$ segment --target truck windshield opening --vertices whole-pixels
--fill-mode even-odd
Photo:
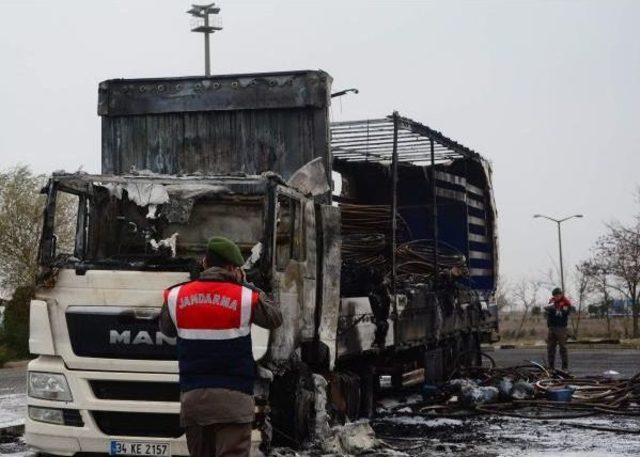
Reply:
[[[219,186],[183,184],[163,184],[127,181],[123,184],[93,182],[85,186],[72,185],[62,182],[50,182],[40,258],[42,266],[83,269],[121,269],[175,271],[193,271],[198,268],[209,238],[213,236],[226,236],[236,241],[247,258],[251,253],[251,248],[263,240],[264,228],[264,195],[237,194]]]

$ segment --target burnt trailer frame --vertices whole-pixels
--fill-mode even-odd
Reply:
[[[445,136],[440,132],[395,112],[385,118],[354,121],[336,122],[331,124],[331,144],[334,170],[340,172],[344,170],[358,170],[373,164],[388,168],[390,185],[388,189],[392,216],[389,230],[391,241],[391,291],[393,296],[391,321],[394,327],[394,345],[396,349],[411,346],[411,342],[400,336],[397,281],[398,276],[396,254],[399,211],[402,207],[399,189],[402,179],[399,172],[400,167],[412,166],[423,169],[426,181],[430,184],[430,202],[423,202],[420,206],[430,209],[434,245],[433,264],[438,272],[438,247],[442,241],[439,225],[440,220],[439,209],[445,209],[455,198],[456,204],[465,203],[467,224],[486,224],[484,236],[470,232],[467,226],[467,245],[465,250],[470,264],[470,276],[477,274],[487,275],[482,286],[474,286],[472,278],[469,285],[484,303],[492,302],[498,265],[496,215],[491,188],[491,168],[488,162],[477,152]],[[472,328],[463,331],[482,333],[486,341],[491,328],[497,330],[497,315],[493,309],[487,323],[481,328]],[[469,165],[481,171],[486,180],[482,187],[471,184]],[[430,339],[427,334],[421,341],[413,340],[413,344],[438,345],[439,334]],[[487,210],[484,220],[469,213],[469,206],[477,206]],[[470,245],[482,241],[490,252],[475,251]],[[430,295],[438,297],[438,275],[435,275]],[[474,268],[473,262],[490,262],[490,268]],[[448,173],[446,167],[454,162],[458,168],[455,173]],[[485,203],[479,201],[481,196]]]

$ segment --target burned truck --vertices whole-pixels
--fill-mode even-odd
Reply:
[[[43,190],[47,197],[40,250],[40,284],[31,306],[30,350],[38,356],[28,368],[29,397],[25,439],[33,448],[50,454],[109,453],[113,455],[188,455],[183,431],[178,424],[179,396],[175,341],[157,330],[164,288],[199,276],[207,238],[219,234],[236,240],[245,256],[247,279],[271,295],[284,313],[283,326],[270,332],[252,327],[253,351],[257,363],[255,441],[267,447],[270,442],[297,446],[320,432],[317,424],[372,415],[375,397],[386,388],[402,388],[445,379],[458,365],[479,363],[480,343],[490,341],[498,327],[494,296],[498,259],[490,166],[479,154],[398,113],[376,120],[329,123],[332,78],[322,70],[278,73],[106,81],[100,84],[98,112],[102,119],[102,175],[54,173]],[[75,232],[62,229],[64,221],[74,220]]]

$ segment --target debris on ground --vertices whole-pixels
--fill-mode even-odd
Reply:
[[[321,456],[404,455],[430,457],[455,455],[464,457],[585,456],[596,456],[602,448],[602,439],[610,443],[611,456],[624,456],[640,452],[640,422],[636,416],[640,416],[640,374],[626,380],[607,372],[597,376],[576,377],[560,370],[552,370],[532,361],[522,365],[507,367],[477,367],[461,369],[444,385],[420,387],[418,395],[415,391],[396,392],[376,402],[377,417],[370,422],[360,421],[333,427],[326,438],[305,451],[273,454],[279,456]],[[573,395],[569,402],[554,402],[547,400],[547,393],[560,389],[572,389]]]
[[[342,455],[358,455],[364,452],[369,452],[382,446],[380,442],[376,439],[375,434],[369,423],[364,421],[346,424],[345,426],[335,427],[332,431],[332,436],[321,444],[322,449],[324,452]]]
[[[459,371],[456,378],[452,379],[440,388],[440,394],[427,399],[418,407],[412,406],[413,413],[422,414],[440,415],[463,411],[474,413],[492,414],[543,419],[592,415],[610,413],[624,414],[630,416],[640,416],[640,374],[628,379],[621,379],[618,372],[606,372],[599,376],[576,377],[560,370],[548,369],[537,363],[530,362],[525,365],[510,367],[470,367]],[[561,395],[569,391],[571,395]]]
[[[351,422],[344,425],[332,427],[329,434],[304,451],[297,451],[287,448],[279,448],[275,449],[270,453],[270,457],[323,456],[321,457],[340,456],[356,456],[365,455],[386,456],[405,457],[410,455],[395,449],[377,438],[369,420],[360,420],[362,421]]]

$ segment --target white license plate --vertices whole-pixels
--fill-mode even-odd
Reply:
[[[171,456],[170,443],[166,442],[134,441],[114,441],[116,440],[110,442],[109,454],[112,456],[148,456],[169,457]]]

